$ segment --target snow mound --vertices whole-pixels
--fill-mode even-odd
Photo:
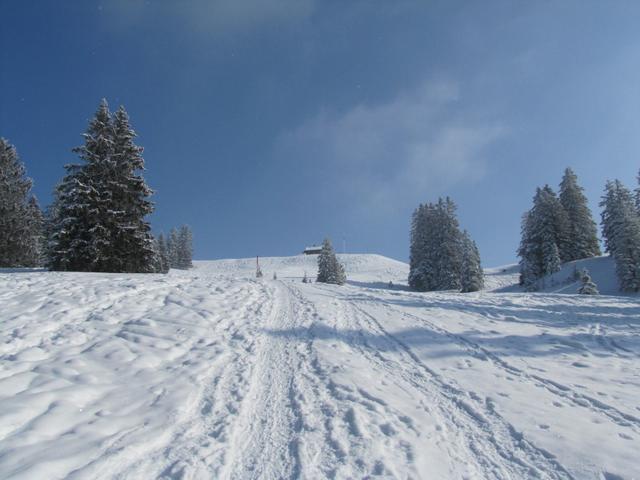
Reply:
[[[577,294],[581,284],[580,279],[576,280],[577,274],[586,268],[589,272],[592,279],[596,284],[601,295],[623,295],[619,288],[615,270],[615,261],[609,256],[602,256],[564,263],[560,271],[543,279],[542,287],[539,291],[543,293]],[[518,264],[511,266],[486,270],[487,276],[487,290],[498,292],[519,292],[523,291],[518,282]]]

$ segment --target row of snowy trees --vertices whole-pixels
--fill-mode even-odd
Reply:
[[[162,233],[155,239],[155,247],[156,257],[155,271],[164,273],[168,272],[170,268],[181,269],[188,269],[193,266],[192,261],[193,252],[192,241],[192,232],[189,226],[183,225],[180,229],[172,228],[166,239]]]
[[[140,173],[144,170],[143,149],[135,144],[136,133],[131,126],[126,110],[122,106],[114,113],[110,113],[107,102],[103,99],[84,136],[84,144],[74,149],[82,161],[65,166],[66,174],[55,190],[52,204],[44,217],[35,198],[30,194],[31,180],[26,177],[24,165],[19,160],[14,147],[5,140],[0,138],[0,267],[39,266],[44,265],[53,270],[68,271],[120,272],[166,272],[170,268],[187,268],[191,267],[192,247],[191,232],[187,226],[171,233],[168,242],[153,237],[147,217],[155,209],[149,197],[153,194]]]
[[[602,228],[606,251],[613,257],[616,267],[616,272],[621,290],[632,292],[640,292],[640,186],[636,190],[635,201],[632,192],[618,180],[607,182],[600,206],[604,209],[601,214],[602,222]],[[640,173],[637,179],[640,185]]]
[[[561,182],[559,195],[548,185],[537,189],[533,201],[533,208],[523,215],[521,242],[518,251],[520,259],[520,283],[530,290],[538,289],[545,276],[559,271],[561,263],[601,255],[597,233],[597,228],[587,203],[583,188],[578,184],[577,177],[571,169],[567,167]]]
[[[18,156],[15,148],[5,138],[0,138],[0,267],[33,267],[40,266],[43,260],[44,246],[44,221],[42,212],[35,196],[31,194],[32,181],[26,176],[25,168]]]
[[[484,287],[484,278],[478,248],[467,232],[461,230],[457,219],[455,203],[448,197],[444,199],[440,198],[437,203],[422,204],[413,212],[411,231],[409,285],[413,289],[419,291],[448,290],[460,290],[464,292],[478,291]]]

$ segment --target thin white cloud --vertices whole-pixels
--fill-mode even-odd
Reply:
[[[465,182],[472,183],[483,177],[486,164],[483,151],[504,134],[504,128],[495,123],[469,120],[467,114],[458,110],[459,92],[456,84],[449,82],[437,82],[424,85],[415,91],[404,93],[381,105],[360,105],[340,114],[325,111],[298,127],[282,135],[276,144],[280,155],[324,164],[332,171],[337,185],[350,199],[353,204],[364,209],[391,212],[398,208],[444,194],[452,187]]]
[[[146,0],[117,0],[105,6],[105,10],[113,14],[119,25],[131,27],[142,21],[146,15],[159,14],[185,24],[190,29],[207,34],[241,33],[265,25],[280,25],[300,21],[310,16],[314,10],[315,0],[189,0],[159,3]]]

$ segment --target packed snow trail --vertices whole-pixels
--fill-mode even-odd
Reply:
[[[0,354],[0,478],[243,479],[309,478],[640,479],[640,367],[640,305],[636,298],[534,294],[419,294],[402,290],[406,265],[374,255],[344,257],[351,284],[342,287],[300,283],[301,276],[313,272],[313,256],[264,259],[265,278],[277,271],[279,281],[251,279],[252,261],[199,262],[194,270],[163,275],[123,275],[32,272],[0,272],[1,333]],[[494,283],[502,287],[507,281],[496,277]]]

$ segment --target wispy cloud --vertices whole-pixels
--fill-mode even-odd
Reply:
[[[137,24],[150,14],[169,17],[176,21],[185,23],[187,27],[200,33],[211,34],[242,33],[266,25],[280,25],[300,21],[311,15],[314,9],[315,0],[187,0],[179,2],[151,2],[147,0],[116,0],[105,6],[105,10],[115,15],[119,24],[131,26]]]
[[[430,199],[463,182],[471,183],[480,179],[485,171],[486,159],[483,155],[486,148],[505,134],[505,129],[495,122],[486,121],[459,108],[460,94],[458,87],[454,82],[429,82],[413,91],[403,93],[385,103],[377,105],[358,105],[343,113],[323,111],[314,118],[281,136],[277,143],[278,153],[286,157],[302,159],[325,165],[332,171],[337,186],[355,206],[369,210],[391,212],[407,204]]]

